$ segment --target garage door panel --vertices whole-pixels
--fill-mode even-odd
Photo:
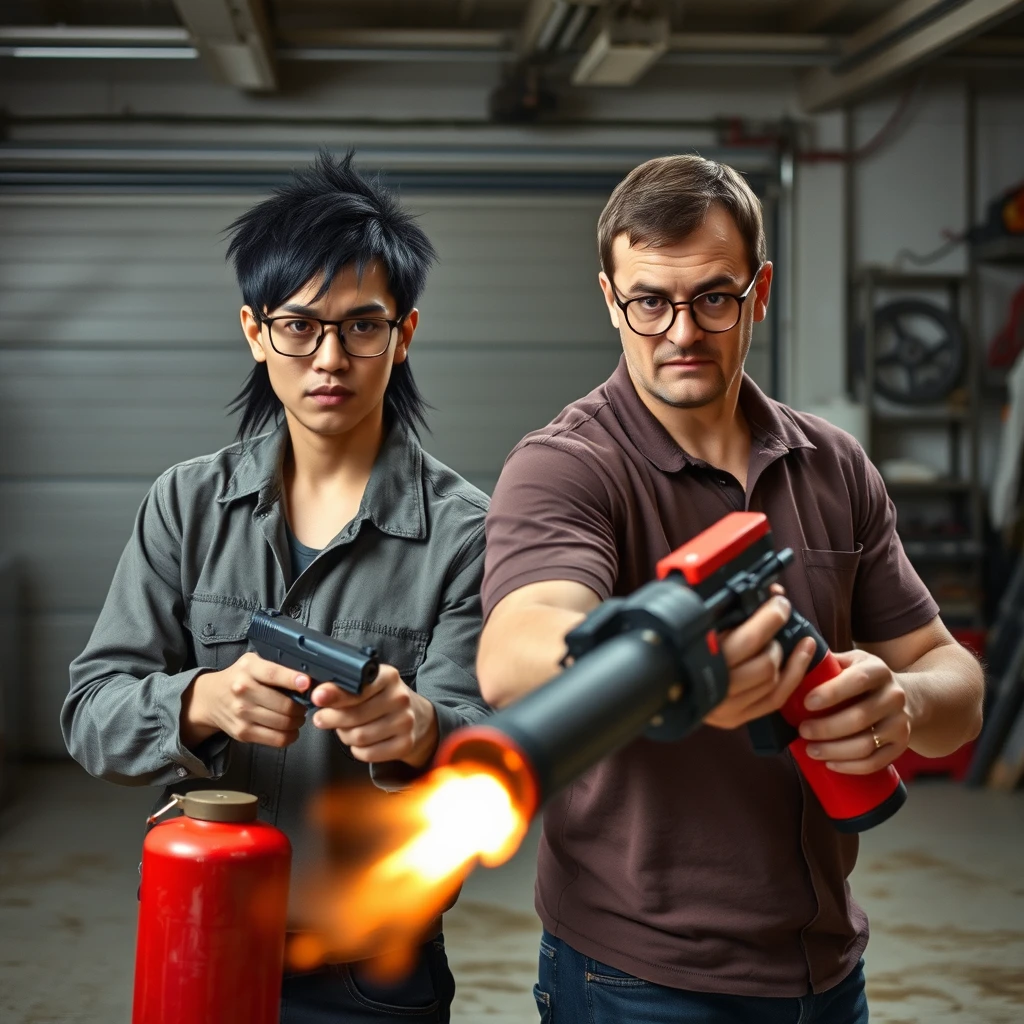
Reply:
[[[610,345],[588,349],[581,354],[569,351],[532,351],[526,355],[508,351],[424,354],[415,365],[415,374],[427,399],[436,407],[429,419],[433,433],[424,437],[425,445],[433,454],[467,477],[495,479],[509,451],[525,434],[546,424],[567,404],[592,390],[612,372],[618,359],[618,350]]]
[[[42,311],[32,316],[13,319],[0,313],[0,347],[9,349],[58,347],[77,348],[89,350],[111,346],[134,349],[156,349],[169,346],[191,348],[212,346],[226,348],[236,346],[239,330],[237,312],[215,311],[209,315],[181,314],[151,318],[144,330],[140,330],[140,318],[136,316],[120,316],[115,308],[111,308],[108,315],[72,317],[60,310]]]
[[[95,610],[81,613],[30,614],[26,625],[28,671],[33,681],[31,697],[24,712],[28,748],[35,754],[47,757],[67,756],[60,725],[60,712],[69,689],[69,664],[85,647],[99,613],[98,604]]]
[[[0,433],[17,441],[0,447],[0,476],[21,478],[155,476],[174,463],[221,448],[232,440],[238,422],[224,408],[240,388],[253,363],[240,344],[235,351],[157,352],[0,352]],[[567,403],[592,389],[614,369],[618,350],[613,344],[578,352],[551,344],[525,352],[480,346],[459,350],[424,347],[415,351],[410,361],[419,387],[433,408],[428,417],[433,433],[423,435],[426,448],[465,475],[495,475],[508,451],[524,434],[546,423]]]
[[[239,389],[253,362],[239,342],[233,351],[155,352],[0,352],[0,434],[18,438],[18,444],[0,446],[0,474],[21,477],[155,476],[172,464],[229,444],[237,424],[224,407]]]
[[[69,259],[62,253],[60,259],[37,259],[0,264],[0,286],[11,291],[9,298],[14,299],[19,292],[58,294],[63,298],[66,292],[114,286],[126,295],[135,295],[138,289],[187,291],[214,296],[219,303],[224,303],[226,287],[237,293],[233,272],[226,266],[219,275],[211,264],[201,265],[184,253],[180,263],[174,266],[173,276],[169,276],[167,269],[170,262],[162,252],[159,265],[145,259],[142,254],[133,256],[122,249],[118,254],[79,260]]]
[[[102,605],[117,561],[129,537],[136,512],[153,480],[111,481],[7,481],[0,482],[0,532],[6,549],[15,553],[24,567],[29,611],[78,611]]]

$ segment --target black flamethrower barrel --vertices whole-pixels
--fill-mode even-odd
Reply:
[[[558,675],[556,685],[542,686],[479,725],[458,730],[439,753],[438,763],[477,763],[500,773],[524,814],[530,816],[547,797],[569,783],[600,760],[638,736],[673,696],[682,693],[683,681],[678,657],[671,645],[652,629],[636,629],[614,637]]]

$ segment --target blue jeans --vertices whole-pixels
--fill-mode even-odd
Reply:
[[[862,961],[843,982],[824,993],[793,998],[735,996],[690,992],[643,981],[584,955],[545,931],[541,940],[539,982],[534,991],[542,1024],[727,1024],[867,1024],[869,1018]]]
[[[380,1024],[384,1022],[404,1022],[408,1024],[448,1024],[456,986],[447,962],[443,939],[440,935],[423,946],[416,966],[408,976],[394,983],[382,984],[366,974],[359,964],[332,964],[311,972],[285,974],[282,990],[280,1024]]]

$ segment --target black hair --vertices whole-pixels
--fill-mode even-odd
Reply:
[[[369,181],[352,168],[353,150],[338,160],[322,149],[312,164],[230,224],[227,258],[232,261],[243,298],[258,317],[277,308],[314,278],[323,277],[316,299],[327,292],[336,274],[349,265],[360,275],[373,259],[383,265],[400,318],[412,311],[424,287],[427,271],[438,256],[427,236],[378,177]],[[266,363],[257,363],[228,409],[242,414],[237,437],[244,438],[257,432],[283,408],[271,386]],[[417,387],[407,360],[394,366],[384,397],[386,418],[399,421],[418,436],[420,427],[426,428],[425,412],[429,407]]]

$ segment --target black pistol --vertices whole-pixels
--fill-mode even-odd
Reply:
[[[358,647],[330,637],[272,609],[260,609],[253,614],[247,634],[257,654],[264,659],[308,675],[314,683],[306,693],[288,692],[292,699],[308,708],[313,706],[310,697],[316,684],[330,682],[355,695],[376,678],[380,665],[378,652],[372,647]]]

